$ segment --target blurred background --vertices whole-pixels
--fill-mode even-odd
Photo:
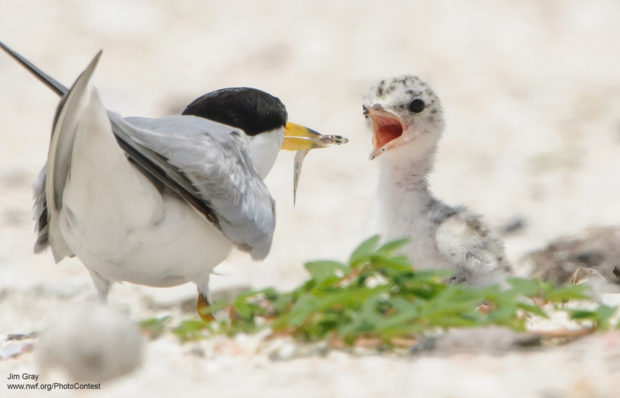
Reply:
[[[442,100],[448,122],[430,184],[435,194],[448,203],[468,205],[499,230],[516,223],[523,227],[504,237],[511,261],[559,236],[578,232],[588,226],[620,223],[620,2],[614,0],[438,1],[277,1],[57,0],[53,1],[3,0],[0,4],[0,39],[63,83],[69,86],[100,48],[104,52],[94,79],[106,107],[124,114],[158,117],[178,113],[193,99],[209,91],[230,86],[254,86],[276,95],[286,104],[290,120],[329,134],[343,134],[351,140],[346,146],[311,152],[304,165],[295,208],[292,202],[293,153],[282,153],[266,182],[277,202],[278,222],[271,255],[262,263],[254,263],[243,253],[234,252],[213,278],[214,290],[232,286],[293,286],[304,278],[303,262],[318,258],[343,259],[364,238],[373,233],[368,224],[376,193],[376,164],[368,160],[370,137],[361,114],[361,99],[367,88],[379,79],[405,73],[416,74],[431,84]],[[95,293],[85,268],[73,259],[54,266],[51,254],[32,255],[31,184],[46,158],[50,129],[58,98],[5,54],[0,54],[0,311],[0,333],[40,330],[44,317],[59,303]],[[193,284],[167,290],[126,285],[116,285],[109,299],[138,319],[161,312],[169,304],[195,298]]]

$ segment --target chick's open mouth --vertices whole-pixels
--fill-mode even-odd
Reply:
[[[383,113],[373,113],[370,115],[372,123],[372,127],[374,135],[374,140],[375,150],[383,147],[392,141],[400,137],[403,132],[403,128],[399,119],[395,116],[387,114],[382,112]]]

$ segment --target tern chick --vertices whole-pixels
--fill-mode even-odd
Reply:
[[[373,149],[369,158],[378,160],[380,169],[377,218],[379,232],[387,239],[410,237],[411,243],[403,249],[417,269],[450,269],[453,273],[452,281],[477,286],[499,282],[512,269],[506,259],[501,241],[491,233],[478,216],[463,207],[450,207],[434,197],[429,189],[427,177],[432,168],[437,145],[445,125],[442,108],[439,99],[430,87],[416,76],[406,75],[380,81],[371,87],[364,98],[363,112],[373,133],[372,137]]]

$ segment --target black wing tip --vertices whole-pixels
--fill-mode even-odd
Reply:
[[[38,237],[33,248],[33,252],[36,254],[39,254],[43,252],[49,247],[50,247],[49,238],[47,233],[43,234]]]
[[[20,54],[6,45],[4,42],[0,41],[0,47],[24,67],[59,96],[63,96],[67,93],[69,89],[53,78],[45,73],[39,68],[37,67]]]
[[[4,42],[0,40],[0,47],[5,51],[9,53],[13,52],[12,51]]]
[[[34,254],[38,254],[46,250],[50,246],[49,235],[49,227],[46,219],[46,223],[44,225],[40,224],[35,225],[36,239],[33,249]]]

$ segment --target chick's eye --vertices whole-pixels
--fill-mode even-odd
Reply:
[[[413,99],[409,104],[408,108],[411,112],[418,113],[425,109],[425,104],[423,100],[419,99]]]

